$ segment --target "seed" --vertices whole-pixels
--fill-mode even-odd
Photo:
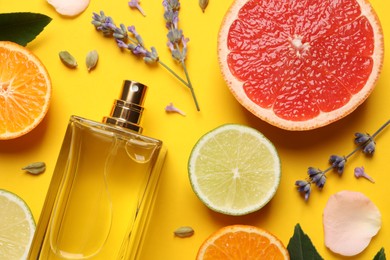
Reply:
[[[22,168],[22,170],[24,170],[32,174],[39,174],[44,172],[46,168],[46,164],[43,162],[34,162]]]
[[[204,12],[207,6],[208,6],[209,0],[199,0],[199,5],[201,8],[203,12]]]
[[[61,60],[67,67],[72,68],[76,68],[77,66],[77,62],[75,58],[67,51],[62,51],[58,53]]]
[[[99,55],[98,57],[98,52],[95,50],[88,52],[87,56],[86,57],[86,64],[88,71],[90,71],[96,67],[98,61]]]
[[[187,226],[183,226],[181,227],[180,227],[174,231],[174,234],[175,236],[183,238],[190,237],[194,234],[194,230],[191,227]]]

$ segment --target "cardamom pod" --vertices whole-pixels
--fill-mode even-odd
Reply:
[[[208,6],[209,0],[199,0],[199,5],[201,8],[203,12],[204,12],[207,6]]]
[[[39,174],[44,172],[46,168],[46,164],[43,162],[34,162],[22,168],[22,170],[24,170],[32,174]]]
[[[77,63],[76,59],[67,51],[62,51],[58,53],[60,54],[59,55],[60,59],[67,67],[72,68],[76,68],[78,64]]]
[[[175,236],[183,238],[190,237],[194,234],[194,230],[191,227],[187,226],[183,226],[181,227],[180,227],[174,231],[174,234]]]
[[[88,52],[87,56],[86,57],[86,64],[88,71],[92,71],[90,70],[94,69],[97,64],[99,56],[98,57],[98,52],[95,50]]]

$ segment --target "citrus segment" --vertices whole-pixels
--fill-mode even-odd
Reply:
[[[244,215],[255,211],[263,207],[274,195],[279,184],[281,175],[280,162],[277,152],[272,143],[256,130],[246,126],[234,124],[228,124],[219,127],[202,136],[194,147],[190,156],[188,165],[190,182],[195,193],[204,204],[214,211],[230,215]]]
[[[268,0],[264,1],[246,0],[236,0],[229,9],[221,25],[218,40],[218,57],[221,70],[229,88],[240,103],[258,117],[280,128],[291,130],[309,130],[329,124],[349,114],[363,102],[373,90],[382,67],[383,59],[383,33],[377,17],[372,7],[366,0],[324,1],[319,0],[309,1],[284,1]]]
[[[39,124],[46,114],[49,106],[51,95],[51,82],[47,71],[44,66],[38,58],[26,48],[15,43],[9,42],[0,42],[0,57],[1,61],[0,66],[0,140],[16,138],[27,133],[33,129]]]
[[[30,210],[24,201],[16,195],[10,192],[4,190],[0,190],[0,220],[1,218],[0,227],[0,259],[26,259],[35,230],[35,223]]]
[[[289,259],[289,255],[287,250],[281,241],[276,237],[270,233],[262,229],[253,226],[243,225],[234,225],[228,226],[222,228],[210,236],[201,246],[197,255],[197,260],[215,260],[230,259],[234,260],[245,259],[257,260],[264,259],[271,259],[278,260]]]

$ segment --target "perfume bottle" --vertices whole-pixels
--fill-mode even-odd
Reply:
[[[147,87],[140,83],[132,81],[124,81],[122,92],[119,99],[115,100],[110,116],[104,117],[102,123],[76,116],[71,116],[53,175],[31,247],[28,259],[136,259],[139,253],[145,229],[147,225],[154,202],[160,172],[166,152],[161,141],[141,135],[142,130],[140,123],[143,110],[143,102]]]

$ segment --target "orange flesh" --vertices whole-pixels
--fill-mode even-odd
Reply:
[[[373,69],[373,61],[374,37],[373,28],[365,16],[361,16],[361,9],[355,0],[314,2],[308,1],[276,1],[272,0],[258,1],[251,1],[247,2],[240,10],[238,17],[231,25],[228,36],[228,65],[233,75],[245,83],[243,87],[247,96],[255,103],[264,108],[273,110],[276,115],[281,118],[294,121],[303,121],[317,117],[321,112],[328,112],[339,108],[348,103],[352,96],[360,91],[364,86]]]
[[[29,126],[34,125],[34,121],[42,117],[42,111],[48,108],[44,106],[46,102],[48,89],[46,80],[37,65],[32,61],[23,53],[5,48],[0,47],[0,59],[2,63],[0,67],[0,134],[24,132]]]
[[[270,244],[270,240],[267,238],[254,233],[238,232],[233,235],[228,233],[214,241],[214,244],[209,246],[206,252],[204,260],[211,259],[209,260],[228,259],[285,259],[277,246],[273,244]]]

